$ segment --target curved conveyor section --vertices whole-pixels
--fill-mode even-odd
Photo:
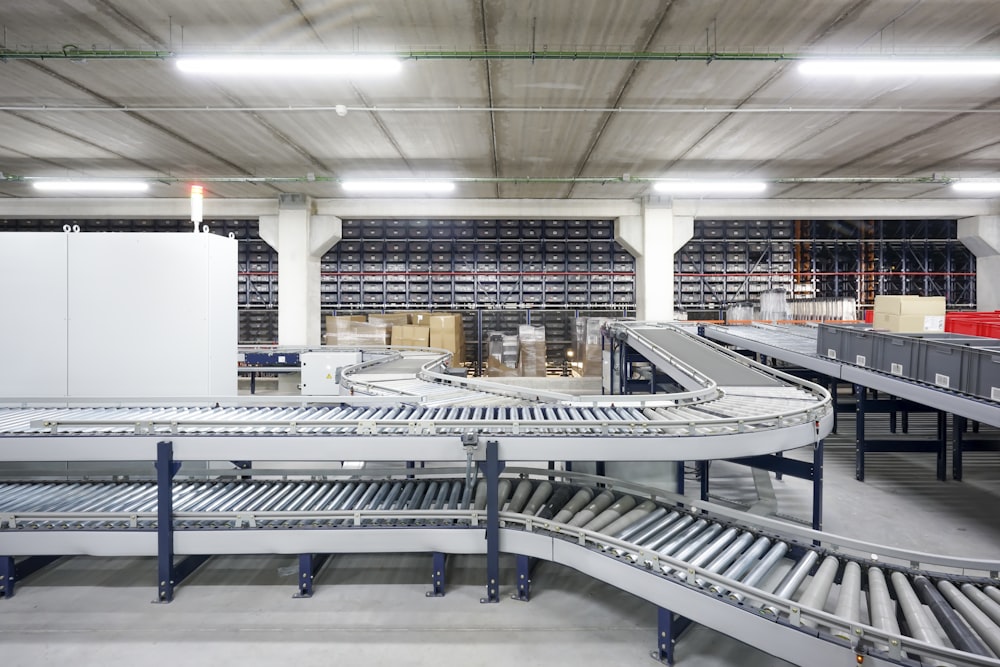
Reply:
[[[501,550],[565,564],[788,660],[804,665],[853,664],[860,654],[867,664],[1000,666],[1000,590],[997,575],[1000,563],[905,553],[732,512],[683,504],[669,494],[615,480],[568,474],[563,482],[529,478],[524,470],[521,476],[501,478],[498,492],[502,523]],[[485,483],[466,497],[465,480],[439,476],[433,477],[307,480],[190,479],[173,483],[176,554],[393,552],[438,550],[450,553],[484,553]],[[51,553],[105,555],[153,555],[156,550],[156,488],[153,482],[16,482],[0,484],[0,537],[13,553]],[[280,540],[268,537],[281,530]]]

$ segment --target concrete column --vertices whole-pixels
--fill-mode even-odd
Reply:
[[[620,216],[616,221],[615,230],[616,240],[636,257],[636,295],[637,319],[649,321],[669,321],[674,319],[674,254],[693,236],[693,217],[675,215],[669,203],[645,200],[638,216]]]
[[[977,310],[982,311],[992,311],[1000,309],[1000,215],[982,215],[958,219],[958,239],[976,255],[976,280]]]
[[[316,346],[321,344],[320,299],[320,262],[322,255],[341,239],[341,220],[335,216],[315,215],[312,199],[302,195],[280,195],[278,214],[260,216],[260,236],[279,254],[278,290],[279,344],[291,346]]]

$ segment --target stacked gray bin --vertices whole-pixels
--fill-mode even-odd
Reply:
[[[817,351],[820,356],[831,358],[862,366],[868,367],[872,365],[875,354],[875,344],[876,336],[868,324],[840,324],[838,325],[822,325],[818,326],[817,345]]]
[[[983,347],[967,347],[962,350],[963,362],[960,391],[982,398],[995,401],[1000,401],[1000,339],[995,345]]]
[[[984,345],[988,340],[980,337],[964,337],[947,334],[948,337],[922,337],[917,342],[917,373],[914,379],[943,388],[964,391],[963,386],[965,378],[963,366],[967,351],[972,347]]]
[[[868,325],[819,324],[817,339],[817,354],[871,369],[992,400],[1000,400],[1000,340],[947,333],[902,334],[876,331]]]

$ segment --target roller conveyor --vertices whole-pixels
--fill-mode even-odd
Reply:
[[[1000,405],[995,401],[990,401],[914,380],[901,377],[817,355],[817,330],[813,327],[794,325],[755,325],[704,326],[705,334],[710,339],[771,357],[851,383],[860,385],[990,425],[1000,427]]]
[[[1000,594],[996,563],[907,554],[759,519],[750,524],[742,516],[646,498],[649,490],[598,477],[553,481],[503,477],[504,534],[510,542],[547,537],[554,540],[550,558],[559,562],[561,551],[582,549],[601,560],[595,571],[615,583],[622,567],[642,578],[652,590],[663,583],[710,602],[719,620],[729,612],[771,620],[777,640],[793,646],[798,635],[882,660],[884,664],[914,664],[914,656],[924,656],[923,664],[1000,665]],[[367,480],[349,478],[320,480],[186,479],[173,482],[174,529],[181,545],[186,534],[212,535],[225,554],[225,539],[283,531],[280,543],[292,543],[304,535],[342,535],[368,531],[394,536],[392,546],[403,551],[408,540],[420,545],[427,530],[480,531],[484,522],[485,484],[466,495],[464,479],[418,476]],[[0,483],[0,542],[9,548],[42,533],[78,546],[76,553],[89,553],[80,545],[106,543],[117,534],[155,534],[157,496],[153,482],[25,482]],[[824,664],[802,658],[799,664]],[[675,600],[675,611],[686,613]]]
[[[507,460],[698,460],[767,454],[817,442],[832,429],[832,407],[826,390],[744,359],[674,326],[619,323],[610,332],[643,350],[650,360],[676,379],[684,391],[646,396],[604,396],[580,397],[502,385],[438,372],[446,356],[432,352],[385,354],[344,371],[345,381],[388,395],[421,397],[421,404],[360,405],[345,397],[342,403],[287,406],[240,405],[238,398],[223,406],[171,405],[144,407],[0,407],[0,460],[20,460],[17,450],[28,440],[41,452],[40,440],[83,438],[92,454],[97,447],[95,436],[114,438],[126,436],[134,440],[253,437],[257,450],[242,456],[230,447],[217,448],[219,459],[275,457],[263,451],[262,439],[284,438],[288,458],[366,460],[453,460],[461,451],[432,440],[473,436],[499,437]],[[300,441],[311,438],[338,439],[339,451],[305,446],[295,452],[288,439]],[[95,459],[133,458],[112,447]],[[58,448],[44,461],[73,456],[64,448]],[[650,439],[672,443],[649,447]],[[407,437],[407,452],[398,440]]]

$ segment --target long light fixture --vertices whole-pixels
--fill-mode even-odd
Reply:
[[[446,193],[454,191],[455,185],[452,181],[438,180],[353,180],[341,182],[341,187],[345,192],[366,193],[389,193],[393,192],[408,193]]]
[[[979,59],[887,58],[832,58],[830,59],[808,59],[800,63],[798,68],[801,73],[809,76],[828,77],[884,78],[913,76],[922,77],[952,77],[956,78],[994,76],[1000,76],[1000,58]]]
[[[143,192],[148,190],[148,183],[141,181],[113,180],[94,181],[72,180],[35,180],[32,185],[36,190],[54,192]]]
[[[956,181],[951,184],[952,189],[958,192],[979,193],[1000,193],[1000,180],[964,180],[960,181]]]
[[[273,56],[216,56],[182,57],[175,62],[181,71],[192,74],[255,77],[308,78],[357,78],[394,75],[402,69],[402,63],[398,58],[387,56],[299,56],[295,55]]]
[[[658,192],[673,194],[708,194],[741,193],[747,194],[763,192],[767,186],[766,182],[756,181],[722,180],[665,180],[654,183],[654,189]]]

